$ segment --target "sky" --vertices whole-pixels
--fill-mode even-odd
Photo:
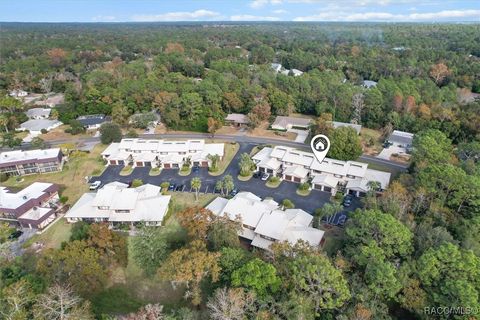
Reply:
[[[369,21],[392,22],[454,22],[467,21],[480,22],[480,0],[465,0],[461,1],[441,0],[62,0],[0,0],[0,22],[117,22],[190,21],[357,21],[364,22]]]

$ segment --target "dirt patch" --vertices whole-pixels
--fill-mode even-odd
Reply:
[[[411,156],[406,154],[392,154],[390,158],[390,160],[397,162],[406,164],[409,163]]]
[[[382,150],[381,132],[377,130],[365,128],[361,128],[360,138],[363,151],[364,154],[375,156],[379,154]]]
[[[297,134],[292,132],[284,132],[280,131],[268,130],[269,124],[267,121],[264,121],[256,128],[252,130],[247,132],[248,137],[249,136],[262,137],[278,139],[281,139],[294,141],[296,138]]]
[[[66,140],[77,141],[82,138],[92,137],[95,135],[95,131],[89,131],[84,134],[73,135],[68,133],[65,133],[65,128],[66,130],[69,126],[67,125],[62,125],[45,134],[41,134],[39,137],[43,139],[44,141],[61,140]]]
[[[215,134],[223,134],[232,135],[239,134],[240,132],[238,127],[228,126],[224,126],[218,130]]]

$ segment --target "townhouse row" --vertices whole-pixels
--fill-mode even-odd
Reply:
[[[174,168],[180,168],[185,164],[192,166],[206,167],[210,165],[211,161],[208,156],[218,155],[221,161],[224,155],[224,143],[207,143],[203,140],[169,141],[153,139],[123,139],[118,143],[111,143],[102,153],[102,157],[111,165],[131,165],[134,167],[155,167],[167,169]]]
[[[390,180],[390,173],[377,170],[369,169],[368,164],[354,161],[344,161],[326,158],[320,163],[315,157],[313,153],[307,152],[292,148],[283,146],[275,146],[274,148],[266,147],[262,149],[252,157],[256,165],[258,171],[280,177],[283,180],[299,183],[309,182],[312,188],[328,192],[334,195],[339,191],[344,192],[356,196],[363,196],[375,185],[377,191],[381,191],[387,188]]]

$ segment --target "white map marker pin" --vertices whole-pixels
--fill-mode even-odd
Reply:
[[[324,135],[320,134],[315,136],[311,139],[311,148],[315,156],[320,163],[322,163],[328,152],[330,147],[330,141],[328,137]]]

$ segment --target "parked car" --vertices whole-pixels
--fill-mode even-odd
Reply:
[[[176,187],[176,184],[173,183],[169,185],[168,190],[169,191],[175,191]]]
[[[393,145],[393,143],[387,140],[385,140],[383,144],[384,149],[385,148],[388,148]]]
[[[346,195],[343,200],[343,205],[344,207],[348,207],[352,204],[353,196],[351,195]]]
[[[200,169],[198,165],[196,165],[192,167],[192,172],[197,173],[199,170]]]
[[[255,173],[254,171],[253,178],[261,178],[262,174],[260,171],[256,171]]]
[[[23,233],[23,231],[19,230],[17,230],[13,232],[9,235],[8,239],[11,240],[18,239]]]
[[[264,173],[261,178],[262,182],[263,181],[269,180],[268,179],[270,176],[270,174],[266,173]]]
[[[178,185],[175,189],[175,191],[183,191],[184,185],[182,184],[180,185]]]
[[[97,190],[101,185],[101,181],[99,181],[97,180],[90,184],[89,189],[92,190]]]
[[[232,197],[236,195],[238,192],[238,191],[235,187],[230,193],[230,194]]]

